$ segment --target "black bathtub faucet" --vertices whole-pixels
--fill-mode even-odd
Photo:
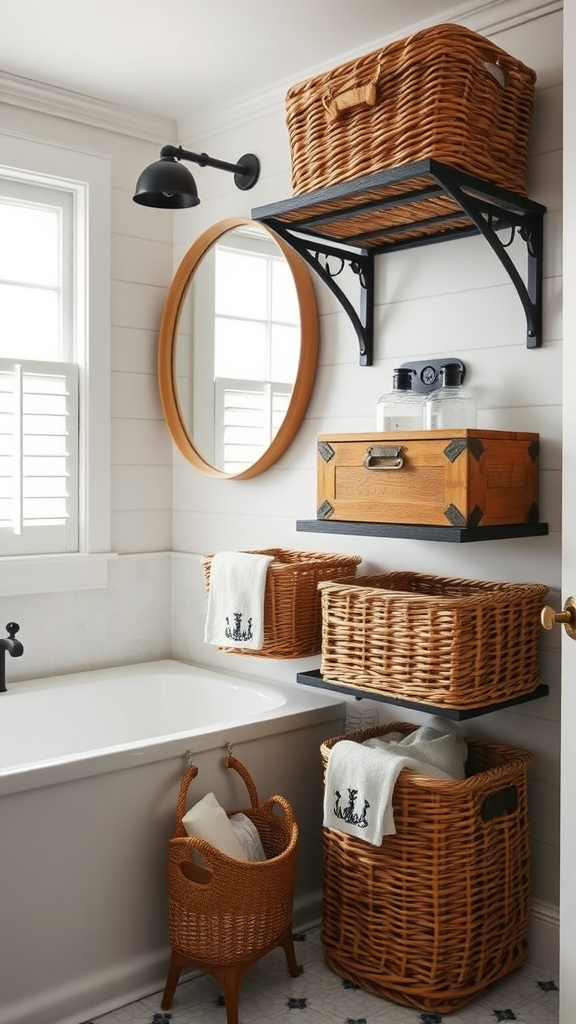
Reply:
[[[14,622],[10,622],[5,626],[9,636],[0,640],[0,692],[6,692],[5,661],[5,653],[8,652],[11,657],[20,657],[23,653],[24,649],[22,644],[19,640],[15,639],[15,634],[19,631],[20,627],[18,623]]]

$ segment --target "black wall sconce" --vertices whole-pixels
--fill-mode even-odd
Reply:
[[[136,203],[151,207],[174,209],[180,209],[196,206],[200,202],[195,181],[189,170],[177,161],[185,160],[194,162],[200,165],[213,167],[234,173],[234,184],[241,190],[250,190],[259,178],[260,166],[258,158],[252,154],[245,154],[235,165],[209,157],[206,153],[197,154],[172,145],[162,147],[159,160],[145,168],[138,178],[133,199]]]

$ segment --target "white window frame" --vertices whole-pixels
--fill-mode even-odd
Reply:
[[[66,554],[11,556],[0,557],[0,596],[102,587],[107,585],[109,560],[115,556],[111,551],[111,388],[110,384],[111,286],[111,169],[109,157],[0,131],[0,175],[70,189],[74,195],[75,213],[75,264],[78,275],[86,280],[85,301],[77,303],[75,310],[76,358],[79,368],[80,428],[79,437],[80,459],[79,518],[80,547],[78,552]]]

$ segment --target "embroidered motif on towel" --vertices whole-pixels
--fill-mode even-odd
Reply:
[[[246,629],[242,630],[242,612],[236,612],[233,614],[234,622],[234,628],[231,630],[229,617],[226,615],[226,623],[225,634],[227,638],[236,641],[244,642],[253,638],[252,626],[252,618],[248,618],[248,624]]]
[[[341,794],[338,790],[333,790],[337,799],[334,806],[334,815],[338,818],[358,828],[367,828],[369,824],[366,813],[370,805],[368,801],[364,799],[364,805],[360,816],[354,811],[358,790],[348,788],[348,805],[343,808],[340,806]]]

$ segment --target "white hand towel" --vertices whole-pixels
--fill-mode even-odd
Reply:
[[[404,746],[404,740],[387,743],[384,738],[375,738],[362,744],[346,740],[339,741],[331,750],[327,766],[324,799],[324,826],[352,835],[374,845],[381,845],[383,836],[396,833],[392,802],[394,787],[401,769],[408,768],[422,775],[449,780],[464,777],[465,744],[450,728],[446,732],[451,743],[434,750],[434,764],[421,757],[415,733],[410,734],[412,742]],[[425,735],[424,745],[430,741],[430,727],[421,727]],[[443,768],[443,762],[456,771],[456,776]]]
[[[267,569],[274,556],[240,552],[223,551],[215,554],[212,559],[210,569],[210,580],[204,641],[213,645],[261,650],[264,640],[264,599]]]

